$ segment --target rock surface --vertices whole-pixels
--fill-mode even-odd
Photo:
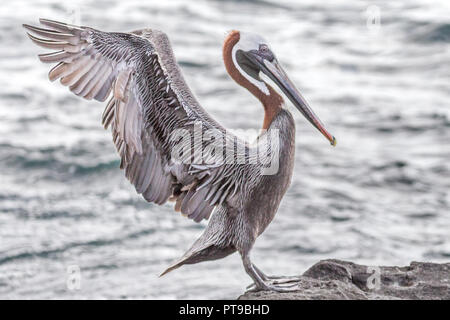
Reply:
[[[240,300],[312,300],[317,299],[322,300],[365,299],[450,299],[450,263],[441,264],[418,262],[411,262],[410,266],[400,267],[393,266],[371,267],[338,260],[323,260],[314,265],[294,282],[289,284],[298,284],[298,291],[283,293],[264,291],[253,292],[249,291],[239,297]]]

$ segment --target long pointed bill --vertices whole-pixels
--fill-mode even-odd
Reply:
[[[267,75],[270,79],[276,83],[277,85],[284,93],[295,106],[313,126],[317,128],[330,142],[332,146],[336,146],[336,141],[335,137],[328,132],[318,117],[314,113],[306,101],[292,82],[288,77],[282,68],[276,60],[270,62],[264,59],[264,60],[258,62],[261,68],[262,72]]]

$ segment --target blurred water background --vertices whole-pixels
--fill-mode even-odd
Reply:
[[[445,1],[297,1],[281,0],[249,1],[133,1],[101,0],[64,3],[58,0],[3,2],[0,16],[0,298],[169,298],[236,298],[251,281],[244,272],[238,254],[222,260],[183,267],[162,278],[157,275],[185,251],[203,230],[205,224],[196,224],[174,212],[170,203],[161,207],[144,202],[122,175],[110,135],[99,124],[104,104],[81,100],[58,83],[50,83],[46,77],[50,66],[41,64],[35,55],[45,51],[32,44],[21,27],[21,23],[36,23],[39,17],[79,23],[107,31],[127,31],[148,27],[161,29],[167,33],[187,81],[206,110],[228,128],[259,128],[263,115],[257,101],[228,78],[221,59],[221,45],[227,30],[235,29],[255,32],[264,36],[308,101],[339,141],[335,149],[297,112],[293,111],[297,124],[296,161],[294,179],[274,221],[257,242],[253,252],[254,262],[268,274],[299,274],[320,259],[337,258],[370,265],[407,265],[412,260],[442,262],[450,260],[450,134],[450,3]],[[78,267],[82,273],[80,290],[70,290],[68,270]]]

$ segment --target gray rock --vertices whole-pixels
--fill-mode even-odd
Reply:
[[[314,265],[295,281],[289,284],[298,284],[298,291],[283,293],[264,291],[253,292],[249,291],[239,297],[240,300],[312,300],[316,299],[325,300],[360,299],[364,300],[371,299],[450,299],[450,263],[440,264],[435,263],[413,262],[408,266],[402,267],[392,266],[374,267],[364,266],[349,262],[337,260],[323,260]]]

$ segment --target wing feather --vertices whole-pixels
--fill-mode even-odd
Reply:
[[[39,19],[44,28],[24,25],[31,40],[39,46],[58,51],[39,55],[39,59],[45,63],[57,63],[49,72],[49,78],[52,82],[58,79],[75,94],[89,100],[105,101],[113,92],[102,115],[102,124],[105,129],[111,128],[114,143],[121,160],[120,167],[124,169],[126,178],[135,186],[136,191],[148,201],[163,205],[171,196],[175,201],[175,210],[198,222],[209,217],[215,206],[237,202],[236,198],[249,182],[249,170],[244,170],[237,164],[229,164],[219,161],[219,155],[210,162],[192,163],[193,151],[204,143],[190,140],[183,141],[184,145],[190,152],[182,155],[182,163],[173,158],[172,152],[179,146],[176,140],[171,139],[174,132],[180,129],[192,134],[196,124],[200,123],[203,130],[214,129],[225,133],[225,129],[209,116],[198,103],[185,82],[174,56],[167,36],[160,31],[147,29],[128,33],[114,33],[104,32],[87,27],[81,27],[46,19]]]

